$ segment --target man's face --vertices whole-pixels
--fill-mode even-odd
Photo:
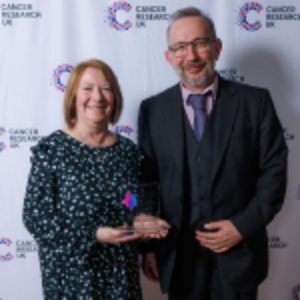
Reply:
[[[217,39],[218,40],[208,42],[206,47],[199,52],[199,48],[188,45],[186,49],[186,53],[183,55],[178,55],[178,53],[169,50],[165,53],[168,61],[188,88],[199,88],[203,89],[210,84],[211,80],[213,79],[215,62],[219,57],[222,46],[221,40]],[[169,45],[175,47],[181,43],[187,42],[191,42],[199,38],[213,38],[212,34],[205,20],[200,17],[186,17],[176,21],[172,26],[169,33]]]

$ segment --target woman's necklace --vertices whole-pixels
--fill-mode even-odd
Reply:
[[[99,163],[103,163],[104,161],[104,155],[100,153],[101,154],[98,154],[97,160]]]

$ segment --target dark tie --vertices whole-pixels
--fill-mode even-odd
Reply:
[[[194,118],[194,130],[198,143],[201,139],[202,135],[204,131],[207,115],[206,117],[206,107],[207,97],[210,92],[203,94],[191,94],[188,99],[189,102],[192,106],[194,110],[195,115]]]

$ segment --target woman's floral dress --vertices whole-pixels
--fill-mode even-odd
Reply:
[[[115,245],[96,243],[95,238],[96,230],[100,227],[114,227],[123,225],[126,218],[126,208],[117,193],[118,187],[127,183],[137,183],[139,165],[142,158],[134,143],[128,139],[119,135],[116,143],[111,146],[101,148],[91,147],[76,140],[62,131],[56,131],[49,136],[41,140],[38,145],[32,148],[33,155],[31,159],[32,165],[28,181],[24,207],[23,218],[25,226],[38,242],[44,294],[45,299],[67,300],[72,299],[103,299],[142,300],[139,279],[139,270],[137,261],[138,251],[138,242]]]

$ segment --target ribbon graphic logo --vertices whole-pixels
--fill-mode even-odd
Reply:
[[[8,262],[12,260],[13,259],[13,255],[9,252],[8,253],[4,255],[0,254],[0,263],[3,262]],[[12,245],[12,241],[7,238],[1,238],[0,241],[0,245],[5,245],[3,246],[10,247]]]
[[[259,13],[263,10],[263,6],[257,2],[247,2],[246,4],[241,7],[238,13],[237,20],[237,24],[242,28],[243,28],[248,31],[253,32],[257,31],[262,27],[262,23],[261,22],[257,20],[256,22],[252,24],[247,21],[247,14],[251,11],[255,11],[258,13]]]
[[[56,88],[62,92],[65,92],[66,88],[66,85],[62,82],[61,77],[62,74],[68,72],[66,73],[71,73],[73,69],[73,66],[69,64],[61,64],[63,65],[59,65],[56,69],[53,70],[52,81],[53,84],[55,88]]]
[[[300,202],[300,183],[296,189],[296,197]]]
[[[107,16],[108,24],[110,27],[115,29],[119,31],[125,31],[129,30],[132,26],[132,25],[131,21],[127,20],[123,23],[119,23],[117,19],[116,13],[121,10],[125,11],[128,13],[131,11],[132,7],[128,2],[122,1],[117,1],[119,2],[114,2],[112,5],[108,6],[107,11]]]
[[[297,284],[292,290],[290,294],[290,296],[289,300],[299,300],[300,298],[300,284]]]
[[[1,136],[6,132],[5,128],[1,128],[0,126],[0,136]]]
[[[0,143],[0,153],[6,149],[6,147],[5,143],[1,142]]]
[[[117,133],[125,133],[129,136],[132,135],[130,134],[134,132],[134,130],[133,129],[126,125],[121,125],[123,126],[116,126],[113,131]]]

